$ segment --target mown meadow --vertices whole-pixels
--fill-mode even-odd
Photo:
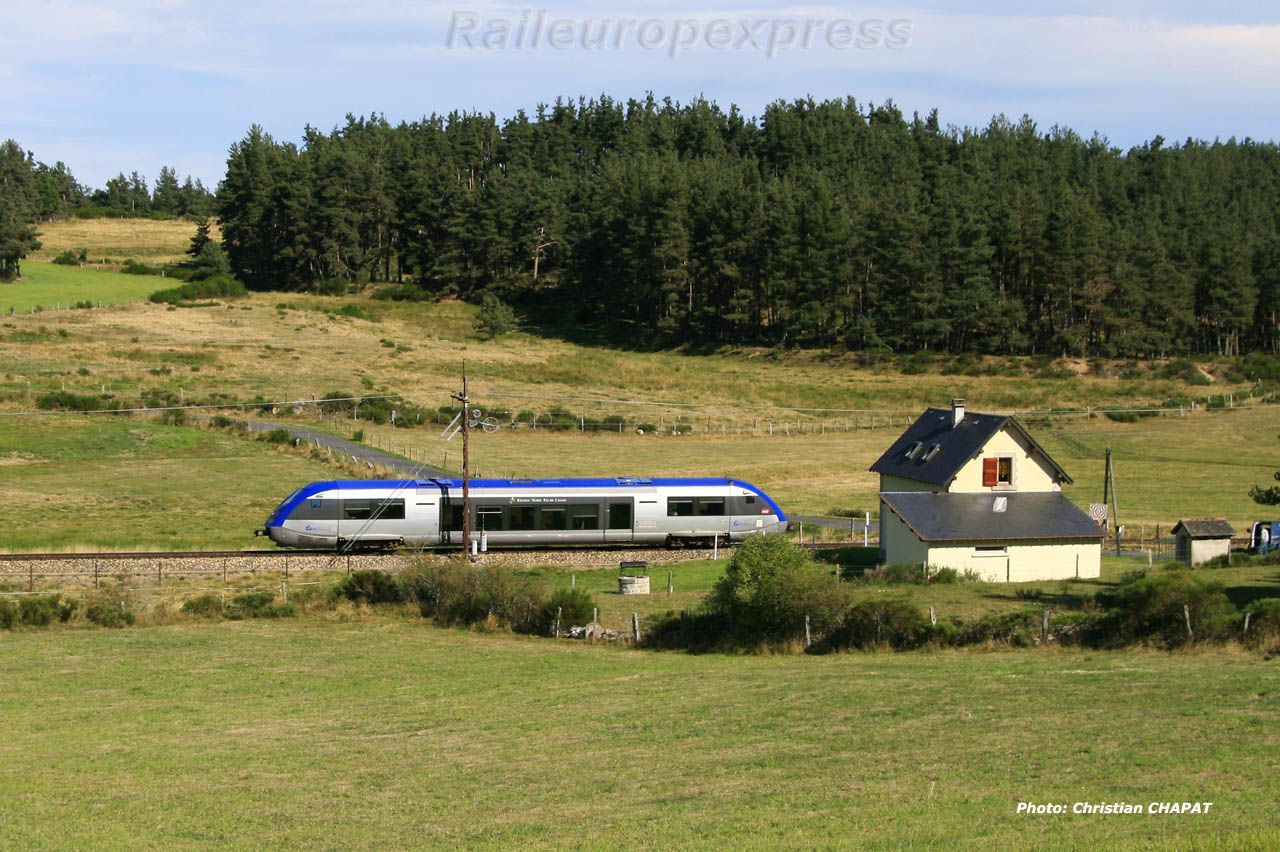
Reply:
[[[0,710],[11,722],[0,746],[0,844],[9,849],[604,849],[1133,849],[1265,850],[1280,844],[1272,810],[1279,792],[1277,672],[1252,654],[1226,650],[1181,653],[1052,651],[756,656],[657,654],[436,628],[392,617],[355,617],[346,621],[234,622],[127,630],[59,630],[0,634]],[[1204,815],[1019,815],[1022,803],[1212,801]]]

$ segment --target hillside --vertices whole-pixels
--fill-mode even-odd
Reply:
[[[1233,360],[1176,363],[1034,361],[1029,359],[933,360],[797,351],[725,349],[708,355],[615,350],[522,332],[482,341],[472,330],[475,308],[458,302],[404,303],[349,296],[257,294],[238,302],[183,309],[147,304],[9,316],[0,324],[1,393],[5,412],[35,411],[43,393],[66,390],[120,406],[322,399],[328,395],[404,398],[381,406],[435,410],[451,403],[465,361],[475,403],[506,424],[517,417],[524,425],[475,438],[473,464],[484,473],[535,475],[699,474],[740,476],[770,491],[789,512],[874,511],[876,483],[866,468],[921,409],[965,396],[972,411],[1076,410],[1183,401],[1159,416],[1118,423],[1106,415],[1023,416],[1032,430],[1077,482],[1067,493],[1082,506],[1101,499],[1102,458],[1108,445],[1114,449],[1121,518],[1125,523],[1168,526],[1182,516],[1225,515],[1240,528],[1260,514],[1247,496],[1249,485],[1268,483],[1276,467],[1278,408],[1191,410],[1189,404],[1248,405],[1251,389]],[[73,446],[105,416],[52,413],[4,419],[0,482],[11,506],[62,507],[72,518],[85,493],[137,490],[126,481],[109,484],[115,463],[92,475],[89,459],[67,457],[65,448],[42,449],[52,428]],[[272,474],[223,439],[220,450],[186,454],[180,448],[147,465],[171,473],[171,508],[200,513],[193,486],[210,478],[210,454],[232,460],[220,496],[228,505],[256,507],[201,531],[192,542],[236,546],[257,516],[298,482],[325,474],[318,463],[283,456]],[[459,441],[443,442],[438,424],[405,429],[361,420],[272,405],[278,418],[288,415],[345,434],[361,428],[367,440],[454,470],[459,466]],[[119,504],[97,516],[102,526],[158,541],[144,518],[160,506],[144,503],[142,520],[121,526],[112,514],[137,520],[138,509]],[[536,414],[540,423],[611,422],[604,432],[529,428]],[[106,274],[57,267],[112,296]],[[99,532],[52,523],[50,533],[100,540]],[[3,288],[19,294],[24,281]],[[121,459],[142,451],[125,447]]]

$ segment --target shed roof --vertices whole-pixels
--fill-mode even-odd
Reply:
[[[993,436],[1006,427],[1011,427],[1026,439],[1035,453],[1042,457],[1060,482],[1069,484],[1073,481],[1017,421],[1010,416],[966,412],[960,423],[953,425],[953,412],[949,409],[929,408],[913,423],[869,469],[873,472],[942,486],[952,479],[959,471]]]
[[[1012,492],[1005,494],[978,493],[880,492],[880,498],[922,541],[1002,541],[1054,539],[1101,540],[1105,533],[1101,527],[1060,492]],[[994,510],[1000,500],[1004,500],[1004,511]]]
[[[1179,521],[1171,531],[1175,536],[1181,528],[1191,539],[1207,539],[1230,538],[1234,536],[1234,530],[1226,520],[1221,518],[1206,519],[1184,519]]]

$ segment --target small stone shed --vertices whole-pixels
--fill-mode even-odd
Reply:
[[[1182,519],[1171,529],[1176,541],[1176,558],[1192,566],[1200,564],[1219,556],[1229,556],[1231,540],[1235,531],[1225,519],[1216,518],[1212,519]]]

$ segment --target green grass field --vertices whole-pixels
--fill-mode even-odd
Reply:
[[[647,653],[447,630],[389,616],[348,622],[229,623],[116,631],[63,629],[2,634],[0,712],[10,721],[0,747],[0,848],[19,850],[657,849],[1270,850],[1280,845],[1273,809],[1280,794],[1280,682],[1274,664],[1232,650],[1190,653],[1045,651],[752,657]],[[1206,815],[1018,815],[1020,803],[1211,801]]]
[[[11,551],[110,549],[237,549],[255,547],[252,529],[260,527],[272,507],[301,483],[329,476],[328,467],[260,443],[217,432],[101,416],[60,418],[53,429],[44,419],[0,418],[0,498],[7,508],[0,549]]]
[[[83,301],[106,306],[143,301],[152,293],[169,285],[160,277],[131,275],[88,267],[66,266],[40,262],[27,261],[22,264],[22,277],[17,281],[0,283],[0,314],[43,312],[68,309]],[[55,315],[43,314],[39,320],[44,323],[56,322]]]

